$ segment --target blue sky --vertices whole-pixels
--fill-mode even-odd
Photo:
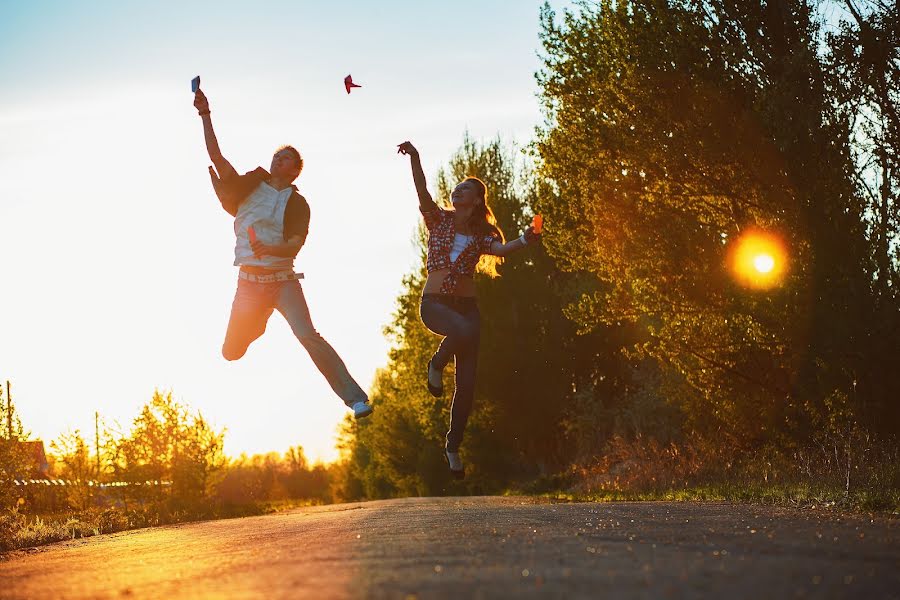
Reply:
[[[36,436],[49,440],[68,429],[90,430],[94,409],[126,426],[155,388],[169,389],[227,432],[228,453],[278,451],[300,443],[311,458],[334,459],[334,431],[345,411],[278,314],[241,362],[227,364],[219,353],[235,285],[231,218],[219,208],[210,188],[200,122],[191,104],[190,79],[200,73],[222,150],[240,172],[267,165],[275,147],[291,142],[303,153],[307,166],[297,183],[312,207],[311,234],[297,262],[315,326],[334,346],[365,389],[386,360],[388,345],[382,334],[404,275],[417,258],[411,241],[419,218],[407,159],[395,155],[396,144],[409,138],[419,147],[429,179],[459,145],[466,130],[482,141],[498,136],[524,145],[541,119],[534,74],[539,67],[539,1],[509,0],[480,2],[300,2],[236,3],[37,2],[0,4],[0,246],[5,281],[0,318],[0,378],[11,378],[23,422]],[[348,72],[364,87],[347,96],[341,82]]]

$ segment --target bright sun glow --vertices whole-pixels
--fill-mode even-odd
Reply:
[[[771,255],[765,254],[760,254],[753,259],[754,266],[759,273],[769,273],[774,267],[774,259]]]
[[[784,243],[773,234],[757,230],[753,230],[745,233],[733,242],[729,254],[729,267],[733,275],[742,285],[757,289],[769,289],[781,283],[787,266],[787,256]]]

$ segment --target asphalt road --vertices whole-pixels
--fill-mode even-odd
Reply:
[[[316,507],[267,516],[169,526],[93,537],[9,554],[0,561],[0,598],[503,598],[835,598],[900,598],[900,521],[828,515],[818,511],[713,503],[600,503],[554,504],[531,498],[469,497],[409,499]]]

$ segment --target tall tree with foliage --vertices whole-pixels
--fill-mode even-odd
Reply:
[[[67,499],[71,507],[84,510],[91,507],[93,495],[93,488],[92,481],[97,479],[96,462],[90,457],[90,449],[79,429],[61,435],[50,445],[57,462],[57,475],[68,482],[66,487]]]
[[[122,462],[114,468],[123,480],[133,484],[131,488],[139,501],[158,501],[168,498],[174,508],[198,505],[206,499],[211,491],[215,475],[224,467],[225,459],[222,451],[224,432],[213,430],[200,413],[193,415],[168,392],[164,394],[157,390],[135,419],[130,434],[118,442],[119,450],[114,453]],[[166,490],[164,484],[171,484],[171,491]]]
[[[868,320],[863,343],[867,349],[854,393],[870,404],[868,412],[875,416],[882,431],[896,432],[900,417],[900,405],[895,401],[900,395],[900,379],[891,375],[899,359],[897,341],[900,337],[900,197],[900,4],[877,1],[861,2],[845,0],[828,4],[834,15],[843,15],[837,26],[829,29],[826,63],[833,74],[835,103],[852,123],[851,151],[855,166],[853,177],[864,204],[863,216],[870,248],[867,268],[874,298],[872,312],[865,316]]]
[[[832,412],[865,406],[855,395],[862,380],[889,376],[867,372],[872,335],[871,246],[865,227],[866,204],[855,181],[859,167],[851,155],[853,124],[835,102],[835,74],[823,64],[821,24],[812,2],[733,2],[658,1],[579,3],[578,13],[566,13],[561,23],[547,6],[543,11],[544,68],[539,76],[548,121],[538,140],[542,174],[554,183],[557,193],[538,202],[557,234],[547,239],[548,250],[567,269],[595,275],[599,286],[571,306],[568,313],[583,329],[631,321],[646,338],[636,349],[661,364],[667,386],[660,391],[679,404],[691,429],[745,446],[775,443],[781,436],[806,437]],[[786,242],[790,262],[786,279],[778,289],[755,293],[736,286],[725,267],[731,243],[753,227],[775,232]]]
[[[19,496],[19,491],[14,483],[16,479],[29,477],[31,468],[31,458],[20,441],[27,439],[28,435],[25,431],[12,403],[6,398],[4,388],[0,385],[0,432],[0,516],[4,510],[15,509]]]

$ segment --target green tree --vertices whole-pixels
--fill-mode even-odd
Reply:
[[[61,435],[50,444],[58,465],[57,475],[68,482],[66,489],[68,501],[71,507],[82,510],[90,508],[93,500],[93,482],[96,478],[96,462],[91,458],[89,446],[78,429]]]
[[[331,475],[328,468],[318,463],[310,468],[301,446],[291,447],[283,456],[273,452],[249,457],[244,455],[230,462],[223,470],[220,483],[216,487],[215,499],[227,505],[237,506],[271,501],[296,500],[306,500],[316,502],[326,502],[331,500]]]
[[[214,477],[226,462],[222,451],[224,431],[214,431],[200,414],[193,415],[168,392],[164,394],[157,390],[135,419],[130,435],[120,440],[114,454],[120,457],[120,462],[114,468],[124,480],[132,484],[129,488],[134,498],[140,501],[162,501],[168,497],[174,509],[200,506],[209,495],[215,482]],[[171,484],[171,492],[165,488]]]
[[[27,439],[28,435],[25,431],[12,403],[8,403],[4,393],[4,388],[0,385],[0,426],[2,430],[0,437],[0,511],[14,509],[20,496],[20,492],[15,484],[15,480],[30,477],[31,459],[19,441]],[[11,422],[12,430],[7,429]]]
[[[835,107],[832,76],[819,53],[822,35],[813,4],[805,2],[736,3],[660,1],[579,3],[579,13],[566,12],[560,24],[548,6],[543,11],[544,68],[539,76],[548,123],[539,134],[540,171],[557,190],[538,203],[554,232],[545,245],[563,269],[594,275],[597,284],[566,311],[584,329],[630,322],[640,329],[636,351],[658,363],[667,396],[678,403],[689,429],[745,445],[772,443],[785,435],[804,437],[817,427],[833,393],[851,393],[865,372],[873,306],[864,203],[853,180],[857,167],[850,155],[852,123]],[[730,243],[753,226],[778,233],[789,247],[789,272],[781,287],[762,294],[736,286],[725,268]]]
[[[856,168],[853,173],[858,193],[865,204],[863,215],[870,247],[868,269],[872,283],[873,309],[868,315],[863,344],[866,350],[863,370],[854,372],[858,384],[851,390],[856,397],[865,397],[876,426],[883,432],[896,432],[900,417],[900,407],[895,399],[900,396],[900,379],[891,375],[900,353],[900,212],[900,153],[900,50],[900,5],[881,2],[858,2],[846,0],[835,7],[845,9],[845,18],[829,31],[826,64],[831,72],[836,104],[853,124],[850,148]]]

